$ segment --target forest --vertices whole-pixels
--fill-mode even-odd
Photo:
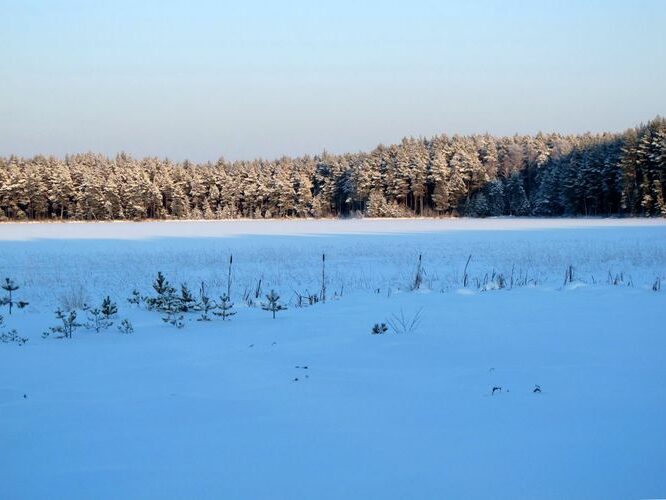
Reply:
[[[178,162],[153,157],[138,159],[122,152],[113,159],[96,153],[75,154],[60,158],[40,155],[28,159],[16,156],[0,157],[0,221],[45,220],[93,220],[198,219],[328,217],[493,216],[666,216],[666,119],[659,117],[621,133],[569,135],[545,134],[496,137],[491,135],[437,136],[430,138],[404,138],[399,145],[379,146],[369,152],[307,156],[279,159],[206,163]]]

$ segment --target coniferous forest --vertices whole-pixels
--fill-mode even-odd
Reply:
[[[111,158],[89,152],[58,158],[45,156],[0,158],[0,220],[114,220],[318,217],[362,216],[381,217],[457,215],[479,217],[504,215],[525,216],[666,216],[666,119],[658,117],[647,123],[620,133],[569,135],[539,133],[535,136],[498,137],[482,135],[403,139],[399,145],[379,146],[370,152],[261,160],[196,164],[155,158],[137,159],[123,153]]]

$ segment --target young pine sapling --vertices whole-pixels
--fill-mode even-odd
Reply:
[[[215,302],[211,300],[207,293],[206,283],[201,282],[199,302],[197,307],[201,312],[201,316],[196,320],[201,321],[210,321],[211,319],[208,314],[216,308]]]
[[[268,302],[262,304],[262,309],[268,311],[272,312],[273,320],[276,316],[276,312],[287,309],[284,305],[280,304],[279,299],[280,301],[280,296],[272,289],[269,294],[265,295]]]
[[[197,309],[196,301],[191,291],[186,283],[181,284],[181,294],[179,299],[180,303],[180,310],[183,312],[189,312],[193,310]]]
[[[73,310],[66,312],[59,308],[55,312],[56,318],[61,321],[61,324],[53,327],[49,327],[49,330],[41,334],[45,338],[52,334],[60,334],[58,338],[71,338],[75,330],[79,327],[83,326],[81,323],[77,322],[77,314],[75,310]]]
[[[12,294],[20,288],[14,281],[9,278],[5,278],[5,280],[0,286],[4,290],[7,292],[7,295],[1,298],[0,299],[0,305],[8,305],[9,313],[11,316],[13,305],[21,309],[27,306],[29,302],[21,301],[17,301]]]
[[[171,301],[166,303],[162,310],[165,315],[161,318],[164,322],[172,325],[179,329],[185,327],[184,321],[184,317],[181,313],[181,309],[179,301]]]
[[[220,298],[220,300],[217,305],[217,310],[212,313],[220,317],[224,320],[237,313],[233,311],[234,303],[230,301],[230,297],[226,294],[223,294]]]
[[[371,331],[372,334],[382,334],[388,331],[388,326],[384,323],[376,323],[373,327]]]
[[[97,334],[102,330],[109,328],[113,323],[113,322],[105,319],[100,308],[91,308],[85,305],[83,310],[87,313],[87,322],[83,325],[88,329],[94,330]]]
[[[95,330],[98,334],[101,330],[105,330],[113,325],[113,319],[118,310],[116,304],[107,296],[103,301],[100,307],[91,308],[86,305],[83,309],[87,314],[87,321],[84,326],[89,329]]]
[[[130,334],[134,333],[134,329],[132,323],[127,319],[123,319],[118,328],[119,331],[124,334]]]
[[[118,308],[116,303],[111,300],[110,296],[106,296],[108,297],[104,298],[100,309],[103,317],[107,321],[112,319],[118,312]]]
[[[179,299],[176,295],[176,289],[172,286],[161,272],[158,272],[157,278],[155,280],[152,285],[158,296],[146,298],[146,303],[149,309],[161,311],[165,311],[174,307],[174,303]]]
[[[0,342],[7,343],[17,343],[18,345],[22,345],[26,343],[29,339],[25,337],[21,337],[15,329],[7,331],[0,331]],[[0,315],[0,327],[2,327],[4,323],[4,319],[2,315]]]
[[[139,306],[143,299],[145,298],[141,297],[140,292],[136,289],[134,289],[131,296],[126,300],[131,304]]]

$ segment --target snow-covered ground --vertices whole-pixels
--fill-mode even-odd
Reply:
[[[22,286],[15,295],[31,304],[9,316],[3,307],[6,326],[31,339],[24,345],[0,344],[0,498],[653,498],[666,496],[666,326],[666,289],[651,291],[657,277],[666,282],[666,224],[660,220],[448,220],[59,224],[0,224],[0,278],[12,277]],[[227,258],[234,253],[232,293],[237,313],[230,321],[197,322],[192,313],[181,330],[162,322],[159,314],[126,303],[133,287],[147,295],[158,270],[177,285],[186,280],[195,291],[204,279],[215,296],[226,288]],[[55,321],[52,310],[67,303],[97,302],[107,293],[119,303],[119,319],[130,318],[136,333],[124,336],[113,328],[98,334],[81,329],[70,340],[40,337]],[[274,287],[290,307],[272,320],[268,312],[245,305],[241,297],[261,280],[264,292]],[[370,335],[371,326],[401,314],[410,319],[421,310],[422,322],[413,333]],[[322,252],[326,254],[328,302],[296,308],[296,293],[319,292]],[[410,292],[419,253],[426,273],[423,288]],[[574,282],[564,286],[565,269],[574,269]],[[507,280],[507,288],[495,290],[499,273]]]

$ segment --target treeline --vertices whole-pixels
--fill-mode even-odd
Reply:
[[[104,220],[252,218],[366,216],[378,217],[430,215],[500,216],[623,215],[666,216],[666,119],[658,118],[620,134],[609,133],[576,135],[540,134],[533,136],[494,137],[489,135],[437,136],[430,139],[404,139],[399,145],[380,146],[368,153],[308,156],[278,159],[197,164],[154,158],[135,159],[123,152],[112,159],[93,153],[73,155],[61,159],[50,156],[0,158],[0,220]]]

